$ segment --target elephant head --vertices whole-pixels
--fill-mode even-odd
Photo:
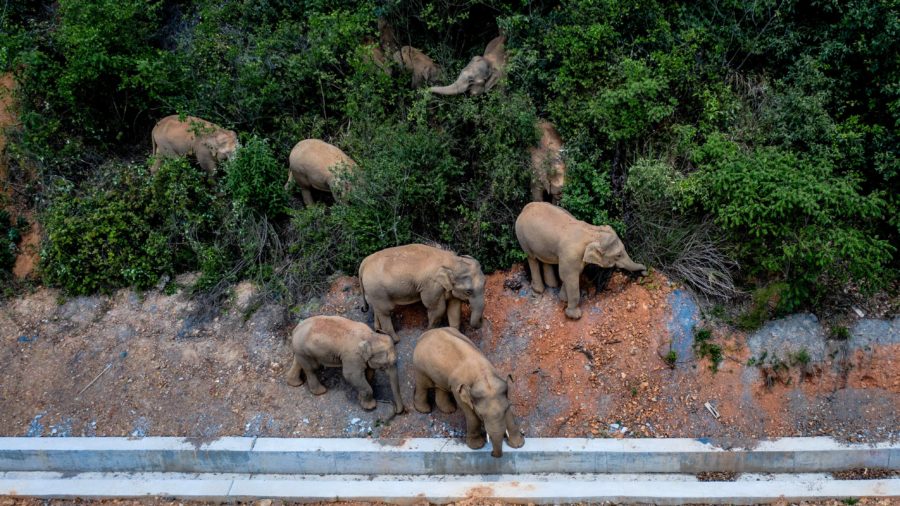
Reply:
[[[515,420],[508,396],[508,382],[494,374],[488,373],[471,384],[461,384],[454,387],[458,399],[473,411],[482,420],[485,430],[492,446],[491,456],[498,458],[502,456],[503,439],[507,436],[511,447],[521,447],[525,442]],[[507,379],[512,383],[512,377],[508,375]]]
[[[633,272],[641,271],[642,275],[647,275],[646,267],[642,264],[637,263],[631,260],[625,249],[623,244],[613,229],[607,226],[595,227],[599,230],[599,234],[596,239],[588,244],[585,250],[583,257],[583,262],[594,264],[604,268],[609,268],[618,267]]]
[[[236,132],[229,130],[219,130],[207,138],[205,141],[211,153],[217,162],[223,162],[233,157],[239,145],[238,138]]]
[[[470,324],[473,328],[480,328],[482,324],[482,317],[485,304],[484,295],[485,278],[479,262],[471,256],[464,255],[455,258],[455,263],[449,266],[443,266],[438,275],[438,280],[446,292],[455,298],[469,303],[471,313]]]
[[[378,370],[383,370],[387,373],[392,393],[395,411],[398,414],[402,413],[404,409],[400,395],[399,380],[397,368],[397,356],[393,341],[390,335],[378,332],[373,332],[369,338],[360,342],[359,347],[359,351],[362,358],[368,367]]]
[[[442,95],[458,95],[464,93],[468,93],[472,95],[477,95],[489,90],[497,83],[505,70],[506,56],[504,44],[505,36],[499,36],[491,41],[486,48],[483,56],[474,56],[461,72],[455,82],[446,86],[429,88],[431,92]]]
[[[554,204],[558,205],[561,199],[566,173],[566,166],[563,156],[563,146],[561,138],[552,124],[544,120],[539,120],[538,125],[541,135],[538,146],[530,148],[531,161],[534,174],[545,192],[549,193]]]

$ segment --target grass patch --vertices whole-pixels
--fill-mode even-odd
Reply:
[[[711,342],[712,338],[712,333],[710,329],[706,328],[701,328],[696,331],[694,335],[694,341],[693,348],[695,352],[701,358],[707,358],[710,362],[710,371],[717,372],[720,365],[724,358],[723,350],[721,346],[715,343]]]

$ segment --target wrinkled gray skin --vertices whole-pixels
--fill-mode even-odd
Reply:
[[[324,394],[327,390],[319,381],[315,372],[318,367],[342,367],[344,379],[356,388],[360,405],[367,410],[375,409],[376,403],[370,383],[375,370],[382,370],[387,373],[392,391],[395,414],[403,413],[404,409],[399,387],[395,348],[390,336],[374,332],[365,324],[335,316],[315,316],[305,320],[296,326],[292,333],[291,344],[293,362],[286,374],[286,382],[292,386],[300,386],[307,381],[309,391],[315,395]]]
[[[413,88],[419,88],[429,83],[437,81],[442,74],[442,69],[429,57],[419,49],[409,46],[403,46],[393,54],[393,61],[411,73],[412,79],[411,84]]]
[[[506,64],[505,36],[499,36],[489,42],[483,56],[475,56],[461,72],[455,82],[449,85],[429,88],[432,93],[443,95],[458,95],[464,93],[468,93],[472,95],[477,95],[489,90],[495,86],[504,73]]]
[[[178,115],[170,115],[160,120],[154,127],[151,135],[153,155],[156,159],[151,167],[151,173],[155,173],[161,165],[163,157],[171,158],[190,155],[195,156],[199,165],[211,176],[216,172],[217,165],[231,158],[239,147],[237,134],[233,131],[225,129],[208,121],[187,115],[184,121],[180,120]]]
[[[351,170],[357,167],[357,163],[337,147],[318,139],[306,139],[297,143],[289,154],[289,164],[288,177],[284,187],[286,191],[290,189],[291,183],[295,183],[300,187],[303,200],[306,206],[313,205],[312,189],[334,192],[342,188],[334,188],[339,170]],[[346,187],[342,189],[346,192],[350,188]]]
[[[374,310],[375,328],[391,335],[396,343],[399,339],[392,324],[390,314],[397,305],[406,305],[421,301],[428,311],[429,328],[435,328],[443,319],[446,313],[450,327],[459,328],[461,317],[461,304],[467,301],[471,310],[470,325],[478,329],[482,324],[485,278],[478,261],[468,256],[459,256],[452,252],[435,247],[418,244],[411,244],[382,250],[365,258],[359,266],[359,276],[364,302],[363,311],[367,311],[370,305]]]
[[[510,447],[517,448],[524,446],[524,437],[513,412],[508,395],[512,376],[502,377],[473,342],[454,328],[446,327],[426,331],[420,338],[413,352],[413,366],[415,377],[414,408],[423,413],[430,413],[432,408],[428,400],[428,389],[435,389],[436,406],[444,413],[453,413],[457,406],[461,407],[466,419],[467,432],[466,443],[472,449],[482,448],[486,442],[484,431],[491,440],[492,448],[491,456],[498,458],[502,456],[502,445],[505,436]]]
[[[541,136],[538,146],[529,148],[529,153],[531,158],[532,176],[532,183],[531,188],[533,201],[538,202],[544,201],[544,193],[549,194],[553,204],[558,205],[562,196],[562,190],[565,183],[566,166],[562,156],[563,146],[561,138],[552,124],[544,120],[540,120],[537,125],[540,130]]]
[[[551,265],[558,264],[562,286],[559,293],[560,299],[568,304],[565,313],[569,318],[578,319],[583,315],[579,307],[580,297],[579,277],[586,264],[594,264],[604,268],[616,267],[646,275],[646,267],[631,260],[615,231],[610,226],[596,226],[576,219],[568,212],[549,203],[533,202],[526,205],[516,220],[515,229],[518,240],[527,257],[532,279],[532,290],[536,293],[543,293],[545,284],[551,287],[559,286]],[[543,280],[540,265],[543,264]]]

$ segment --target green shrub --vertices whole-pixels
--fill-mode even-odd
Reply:
[[[238,149],[234,157],[225,164],[226,188],[235,205],[252,209],[272,219],[276,219],[284,215],[287,198],[283,188],[287,172],[285,164],[276,160],[266,140],[253,135]]]
[[[28,222],[21,216],[13,223],[10,215],[7,211],[0,209],[0,279],[6,277],[14,265],[18,251],[18,246],[22,237],[28,231]]]
[[[706,328],[699,328],[694,333],[694,339],[693,348],[699,358],[708,358],[710,362],[710,371],[717,372],[720,365],[724,358],[724,354],[721,346],[715,343],[711,342],[712,338],[712,334],[710,330]]]

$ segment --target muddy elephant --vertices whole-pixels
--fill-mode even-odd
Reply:
[[[390,336],[372,331],[367,325],[337,316],[314,316],[303,321],[295,327],[291,335],[292,364],[286,375],[286,382],[292,386],[301,386],[305,381],[311,394],[322,395],[327,390],[319,381],[315,372],[318,367],[342,367],[343,376],[357,391],[360,405],[369,411],[377,406],[370,383],[375,370],[382,370],[387,373],[393,397],[394,412],[399,415],[404,409],[399,387],[396,352]]]
[[[527,256],[532,279],[532,290],[536,293],[542,293],[545,285],[556,288],[558,284],[552,265],[558,264],[562,286],[559,293],[560,300],[567,302],[566,317],[579,320],[582,314],[579,308],[580,296],[579,277],[586,264],[594,264],[604,268],[618,267],[632,272],[639,271],[646,275],[646,267],[631,260],[615,231],[610,226],[597,226],[578,220],[565,210],[546,202],[532,202],[525,206],[515,222],[515,232],[521,246]],[[540,265],[543,264],[543,281]]]
[[[409,46],[404,46],[392,54],[394,62],[404,68],[411,73],[412,77],[411,84],[413,88],[419,88],[429,83],[438,81],[442,74],[442,69],[429,57],[419,49]]]
[[[163,157],[177,157],[189,155],[193,155],[199,164],[210,176],[214,174],[218,164],[232,157],[238,148],[238,138],[236,133],[202,119],[186,115],[183,122],[178,115],[170,115],[160,120],[154,127],[151,134],[153,155],[156,159],[151,167],[151,173],[155,173],[161,165]]]
[[[459,256],[452,252],[435,247],[419,244],[411,244],[381,250],[365,258],[360,264],[359,275],[364,302],[363,310],[367,312],[370,305],[374,310],[375,328],[391,334],[395,342],[400,341],[391,322],[391,311],[398,305],[412,304],[421,301],[428,311],[429,328],[437,327],[446,313],[450,327],[459,328],[462,302],[468,302],[471,311],[470,324],[474,329],[481,326],[484,307],[484,291],[485,277],[477,260],[468,256]]]
[[[333,192],[337,173],[341,168],[350,169],[357,166],[356,162],[335,146],[317,139],[306,139],[297,143],[291,151],[289,157],[289,172],[285,190],[289,189],[292,181],[300,187],[305,206],[313,206],[312,189]]]
[[[432,93],[443,95],[458,95],[464,93],[468,93],[472,95],[478,95],[493,88],[504,74],[506,64],[505,37],[501,35],[495,38],[488,43],[483,55],[473,57],[459,75],[455,82],[449,85],[429,88]]]
[[[544,201],[544,194],[548,194],[552,203],[558,205],[561,199],[563,186],[565,182],[566,166],[562,157],[563,147],[562,141],[558,133],[551,123],[541,119],[538,124],[541,133],[541,137],[538,146],[528,149],[531,158],[532,180],[531,188],[533,201],[538,202]]]
[[[435,389],[435,404],[444,413],[454,412],[457,406],[461,407],[465,416],[467,429],[466,444],[474,450],[485,446],[485,431],[492,443],[492,457],[501,457],[504,435],[510,447],[517,448],[524,446],[524,436],[517,423],[508,396],[512,376],[501,376],[474,343],[456,329],[448,327],[429,330],[422,334],[413,352],[413,364],[415,383],[414,406],[417,411],[427,413],[432,410],[428,400],[428,390]]]

